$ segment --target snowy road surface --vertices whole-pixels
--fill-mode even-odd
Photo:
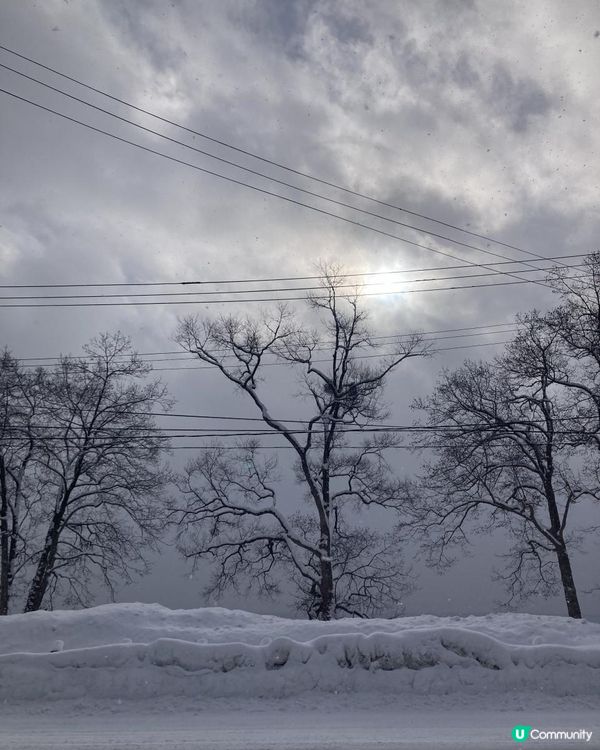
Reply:
[[[5,750],[382,750],[499,750],[516,747],[510,731],[519,724],[543,730],[594,732],[590,742],[527,741],[527,748],[600,747],[600,625],[566,618],[511,613],[459,618],[424,616],[375,620],[344,619],[328,622],[294,620],[220,608],[177,610],[146,604],[113,604],[80,611],[37,612],[0,618],[0,749]]]
[[[277,708],[275,703],[258,711],[241,705],[227,709],[205,709],[199,712],[152,712],[147,709],[132,712],[123,705],[121,713],[101,712],[66,716],[49,706],[47,712],[28,714],[25,708],[2,710],[0,717],[0,748],[8,750],[159,750],[323,750],[389,750],[393,748],[424,750],[498,750],[515,747],[510,731],[515,724],[528,724],[539,728],[568,730],[585,728],[594,732],[591,742],[535,742],[536,746],[561,749],[572,747],[600,748],[600,714],[591,707],[562,711],[470,710],[464,706],[434,710],[404,709],[400,706],[363,709],[331,705],[318,709],[294,708],[287,702],[284,708]]]

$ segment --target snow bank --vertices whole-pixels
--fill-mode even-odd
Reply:
[[[366,620],[345,619],[327,623],[292,620],[218,608],[171,610],[157,605],[121,604],[80,611],[41,612],[0,618],[0,700],[61,699],[85,696],[97,698],[154,698],[166,695],[218,697],[231,696],[287,696],[314,689],[330,692],[378,691],[446,694],[457,691],[477,694],[513,691],[538,691],[553,695],[600,695],[600,625],[558,617],[509,614],[462,618],[414,617],[389,620]]]

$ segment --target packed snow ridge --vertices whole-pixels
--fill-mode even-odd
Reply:
[[[347,618],[329,622],[294,620],[219,608],[173,611],[158,605],[118,604],[77,611],[38,612],[0,618],[0,701],[81,697],[133,699],[178,695],[215,697],[230,696],[287,696],[315,689],[330,692],[384,691],[446,694],[457,691],[471,693],[533,690],[554,695],[600,695],[600,625],[561,617],[507,614],[460,618],[427,616],[365,620]]]

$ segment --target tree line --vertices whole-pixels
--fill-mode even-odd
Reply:
[[[91,583],[99,579],[110,589],[146,571],[147,550],[158,548],[167,525],[173,528],[179,550],[192,564],[211,566],[207,595],[242,586],[275,597],[285,581],[299,611],[313,619],[398,613],[412,580],[403,552],[408,536],[418,540],[429,562],[444,568],[479,534],[503,529],[507,545],[500,572],[510,600],[563,590],[568,616],[582,617],[571,553],[599,529],[576,512],[586,502],[593,519],[600,494],[600,254],[591,254],[577,277],[558,267],[547,278],[559,301],[549,312],[531,311],[517,317],[517,335],[501,354],[488,361],[467,361],[455,370],[442,370],[432,392],[414,401],[416,436],[409,445],[423,456],[423,466],[416,476],[397,476],[387,461],[403,437],[384,428],[388,413],[383,399],[386,380],[413,358],[430,356],[426,342],[418,335],[398,339],[383,356],[358,297],[341,291],[343,276],[335,267],[322,268],[323,288],[306,299],[312,325],[283,305],[260,319],[237,316],[182,319],[175,337],[183,349],[214,369],[255,410],[267,433],[279,436],[294,458],[285,484],[276,458],[254,438],[240,439],[232,452],[219,445],[198,451],[181,472],[168,466],[169,440],[154,418],[172,406],[168,393],[120,333],[103,335],[89,344],[82,358],[63,357],[53,369],[28,368],[5,352],[0,364],[0,613],[51,608],[56,598],[84,606],[92,602]],[[264,368],[280,362],[294,377],[304,419],[292,423],[278,418]]]
[[[129,341],[119,333],[101,336],[86,347],[85,358],[74,359],[65,357],[51,370],[25,368],[6,352],[0,365],[0,614],[8,614],[14,600],[22,604],[25,612],[52,606],[57,593],[70,603],[89,604],[91,581],[97,574],[109,588],[145,571],[144,549],[156,544],[162,529],[164,493],[171,475],[161,461],[167,441],[154,424],[152,412],[169,404],[165,388],[158,381],[146,382],[150,368],[131,352]]]

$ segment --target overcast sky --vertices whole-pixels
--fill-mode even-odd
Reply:
[[[523,2],[260,0],[253,2],[14,0],[0,5],[0,44],[142,108],[217,139],[386,202],[497,239],[543,257],[598,250],[600,157],[600,10],[597,2]],[[180,159],[428,246],[426,250],[195,170],[96,133],[5,94],[0,94],[0,284],[178,281],[311,275],[318,259],[341,261],[348,273],[432,268],[460,263],[433,250],[481,264],[501,260],[448,241],[454,239],[543,267],[523,252],[486,242],[404,212],[365,201],[253,159],[136,112],[0,49],[0,62],[166,135],[287,182],[445,236],[447,241],[346,209],[243,172],[104,115],[0,67],[0,87],[99,128]],[[46,357],[77,352],[99,331],[118,329],[131,336],[139,352],[171,351],[178,314],[260,310],[259,304],[188,306],[128,306],[0,310],[0,342],[20,357]],[[407,283],[424,273],[376,277],[388,294],[364,299],[377,334],[431,331],[511,322],[516,312],[552,305],[550,290],[532,283],[450,291],[424,291],[469,281]],[[424,570],[419,591],[407,601],[408,610],[452,613],[489,611],[500,592],[490,585],[491,558],[481,551],[442,579]],[[251,409],[207,371],[160,370],[183,412],[250,415]],[[464,357],[491,357],[500,346],[443,351],[426,363],[413,363],[390,381],[387,394],[395,418],[408,420],[410,399],[427,392],[441,367],[458,365]],[[192,607],[199,602],[197,581],[186,578],[184,566],[169,552],[155,562],[153,575],[120,595]],[[583,585],[591,583],[590,571],[598,567],[598,547],[591,547],[574,572]],[[441,347],[504,341],[506,333],[450,339]],[[271,388],[281,404],[287,404],[286,378],[274,373]],[[524,606],[563,614],[558,599]],[[599,617],[600,603],[584,596],[584,610]],[[498,266],[538,278],[527,266]],[[413,468],[404,454],[398,460],[398,472]],[[265,603],[235,600],[242,605],[269,609]],[[479,282],[515,281],[502,275]],[[289,400],[289,414],[301,407]]]

